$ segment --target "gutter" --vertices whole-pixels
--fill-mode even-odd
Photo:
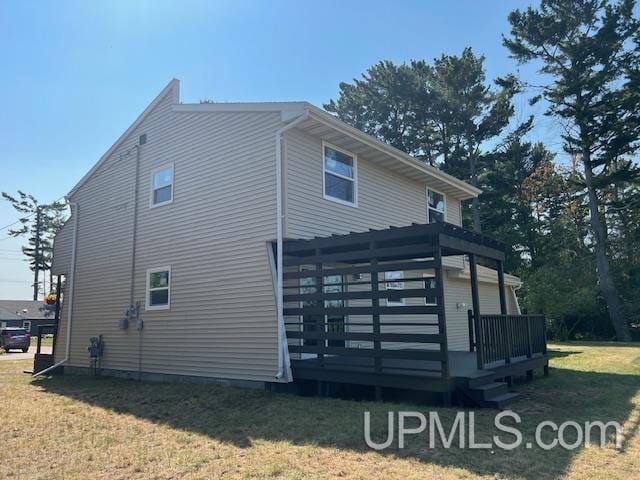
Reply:
[[[79,213],[79,206],[77,202],[70,202],[68,196],[65,198],[72,209],[73,209],[72,214],[75,218],[74,223],[74,228],[72,246],[70,272],[69,278],[67,282],[68,294],[64,302],[68,304],[67,313],[67,322],[66,339],[65,358],[52,366],[34,374],[33,378],[44,374],[68,362],[70,354],[71,333],[73,304],[73,294],[75,281],[76,255],[78,231]]]
[[[283,171],[282,144],[283,134],[288,130],[298,125],[309,117],[309,111],[307,108],[303,113],[294,120],[279,129],[275,135],[275,143],[276,151],[275,155],[276,177],[276,241],[277,245],[276,250],[276,269],[277,273],[276,286],[277,323],[278,327],[278,371],[275,378],[279,379],[287,373],[287,380],[291,380],[290,363],[286,341],[284,324],[283,305],[283,227],[284,219],[282,200],[283,202]]]
[[[521,282],[520,284],[519,284],[515,286],[511,286],[510,288],[513,300],[516,307],[516,311],[518,315],[522,315],[521,310],[516,293],[516,291],[523,287]]]

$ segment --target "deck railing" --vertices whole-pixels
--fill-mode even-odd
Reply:
[[[515,361],[547,353],[546,337],[546,323],[544,315],[484,315],[474,316],[470,312],[470,319],[473,318],[473,340],[471,344],[472,350],[476,349],[478,369],[489,367],[493,364],[509,364]]]

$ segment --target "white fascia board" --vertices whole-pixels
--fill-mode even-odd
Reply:
[[[467,199],[476,197],[482,193],[482,190],[444,172],[437,168],[420,161],[400,150],[377,139],[347,124],[330,114],[314,106],[309,104],[310,115],[316,120],[340,131],[345,134],[354,138],[393,157],[397,160],[458,189],[463,194],[460,199]]]
[[[140,124],[146,117],[170,91],[172,94],[172,103],[179,103],[179,80],[173,78],[167,85],[145,109],[136,119],[131,125],[116,141],[98,161],[81,179],[71,190],[66,196],[67,199],[71,198],[77,191],[80,187],[86,183],[111,155]]]

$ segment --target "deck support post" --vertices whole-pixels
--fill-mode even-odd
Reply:
[[[547,377],[549,376],[549,367],[547,363],[543,368],[544,376]]]
[[[448,390],[442,393],[443,405],[446,407],[451,407],[452,405],[452,391]]]
[[[478,286],[477,267],[475,254],[471,253],[468,256],[469,260],[470,274],[472,305],[475,329],[475,345],[478,371],[479,370],[483,369],[484,360],[482,357],[482,349],[483,351],[482,340],[480,330],[480,311]]]
[[[318,332],[318,336],[317,345],[322,353],[326,347],[326,330],[325,323],[327,318],[323,315],[318,315],[316,319],[316,328]],[[321,294],[324,292],[324,276],[320,273],[315,277],[316,293]],[[319,365],[323,367],[324,361],[324,354],[319,352],[317,356]],[[323,267],[321,261],[315,265],[316,272],[321,272]],[[324,307],[324,300],[317,300],[316,305],[320,307]],[[317,248],[315,252],[316,256],[320,256],[320,249]]]
[[[497,266],[498,282],[499,292],[500,310],[502,315],[507,315],[507,309],[505,293],[504,276],[504,262],[501,260],[497,260]]]
[[[377,310],[380,305],[379,294],[379,274],[376,268],[378,264],[377,259],[371,257],[370,264],[372,268],[370,275],[371,275],[372,306],[373,310],[372,319],[372,330],[375,337],[379,336],[381,332],[380,325],[380,316]],[[374,359],[374,372],[382,372],[381,343],[379,339],[375,339],[373,343],[375,356]],[[375,243],[371,242],[369,246],[371,251],[375,250]],[[376,387],[376,400],[378,395],[378,387]]]
[[[379,402],[383,401],[383,395],[382,388],[380,385],[376,385],[375,388],[375,400]]]
[[[442,265],[442,253],[439,236],[434,237],[435,254],[434,252],[435,267],[434,270],[436,282],[436,289],[438,327],[440,338],[440,346],[442,370],[442,374],[443,378],[448,379],[450,375],[448,344],[446,325],[445,305],[444,294],[444,277]],[[449,405],[451,402],[451,397],[449,391]]]

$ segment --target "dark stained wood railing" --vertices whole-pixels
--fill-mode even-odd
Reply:
[[[288,347],[294,361],[294,368],[304,360],[304,368],[333,369],[340,366],[366,374],[421,374],[444,379],[449,378],[442,267],[439,239],[440,229],[415,226],[408,235],[405,230],[397,229],[343,237],[285,243],[283,265],[284,315]]]
[[[474,324],[474,340],[469,344],[474,346],[476,350],[478,369],[489,368],[493,365],[500,364],[509,364],[515,361],[529,359],[534,356],[546,354],[547,350],[546,339],[546,321],[544,315],[480,315],[473,318]]]

